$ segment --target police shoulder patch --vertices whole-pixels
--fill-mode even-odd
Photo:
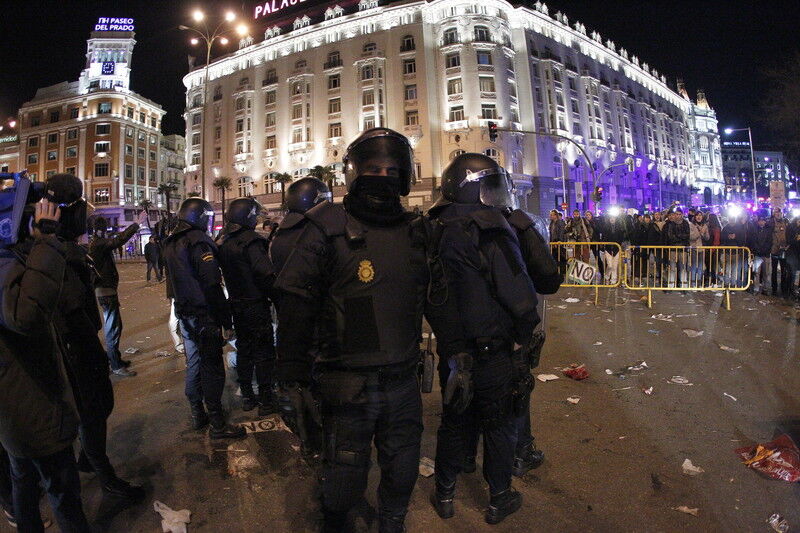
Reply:
[[[214,256],[212,252],[206,252],[201,256],[201,260],[204,262],[210,262],[214,260]]]
[[[364,283],[368,283],[374,280],[375,271],[371,261],[367,260],[363,260],[359,262],[358,273],[358,277],[360,281]]]

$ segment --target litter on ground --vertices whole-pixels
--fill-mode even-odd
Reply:
[[[668,381],[668,383],[671,383],[680,385],[689,386],[693,385],[686,377],[680,376],[672,376]]]
[[[559,379],[560,378],[556,375],[552,374],[539,374],[536,376],[538,380],[542,382],[546,382]]]
[[[573,397],[567,397],[566,401],[571,404],[575,404],[579,403],[580,399],[580,397],[571,396]]]
[[[783,434],[770,442],[753,446],[745,447],[734,450],[745,465],[771,478],[793,483],[800,481],[800,451],[792,439],[787,434]]]
[[[677,507],[673,507],[672,509],[677,511],[695,516],[698,516],[699,510],[699,508],[690,508],[687,506],[681,506]]]
[[[434,475],[435,469],[435,463],[433,459],[426,457],[421,457],[419,464],[419,474],[424,477],[428,478]]]
[[[589,377],[589,373],[584,364],[573,363],[568,367],[563,369],[562,371],[566,376],[578,381],[583,380]]]
[[[738,353],[739,349],[727,346],[728,345],[718,344],[719,348],[724,351],[732,353]]]
[[[687,336],[691,338],[695,338],[703,335],[704,331],[700,330],[700,331],[692,329],[683,329],[683,331]]]
[[[162,518],[161,524],[163,533],[187,533],[187,526],[191,521],[191,512],[185,509],[179,511],[175,511],[160,501],[155,500],[153,504],[154,509]]]
[[[682,465],[682,470],[685,475],[696,476],[700,474],[705,472],[703,468],[694,465],[690,459],[686,458]]]

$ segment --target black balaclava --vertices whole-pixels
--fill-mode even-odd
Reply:
[[[398,178],[387,176],[369,176],[365,175],[359,177],[355,189],[345,196],[343,201],[347,211],[362,220],[379,225],[393,225],[404,219],[406,213],[400,201],[400,184]]]

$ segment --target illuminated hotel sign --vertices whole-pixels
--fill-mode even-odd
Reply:
[[[294,6],[300,3],[303,3],[307,0],[270,0],[258,5],[255,8],[254,18],[259,19],[257,18],[278,12],[286,8]]]
[[[94,31],[121,31],[130,32],[134,31],[134,18],[114,18],[100,17],[94,27]]]
[[[10,136],[0,137],[0,143],[15,142],[16,142],[20,139],[17,135],[14,135]]]

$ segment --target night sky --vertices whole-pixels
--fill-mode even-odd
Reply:
[[[704,88],[710,103],[717,111],[721,127],[753,125],[756,145],[766,145],[773,140],[758,121],[760,98],[766,83],[762,72],[765,67],[780,65],[800,47],[796,29],[800,20],[800,4],[797,0],[760,2],[729,0],[664,1],[620,1],[554,0],[547,2],[551,15],[560,10],[567,14],[572,25],[576,20],[583,23],[589,32],[596,29],[604,39],[610,39],[665,75],[673,87],[675,78],[683,77],[692,98],[697,88]],[[147,1],[92,1],[50,0],[46,2],[4,0],[0,22],[0,122],[14,114],[21,104],[33,97],[36,89],[63,81],[76,81],[84,65],[85,42],[98,17],[129,17],[135,19],[137,44],[134,50],[132,90],[161,104],[168,112],[164,122],[165,133],[183,133],[184,89],[180,78],[188,71],[187,55],[193,52],[186,33],[176,29],[179,24],[190,22],[189,15],[194,7],[202,7],[208,12],[230,8],[240,13],[253,28],[252,14],[256,1],[237,2]],[[295,10],[320,11],[336,1],[307,0]]]

